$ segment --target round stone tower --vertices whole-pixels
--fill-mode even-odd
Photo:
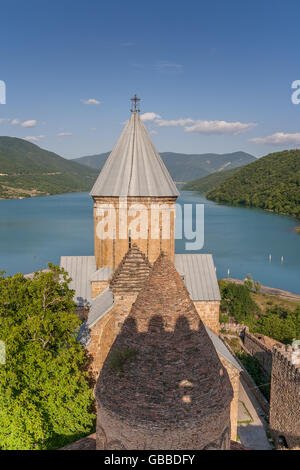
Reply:
[[[97,416],[97,449],[102,450],[129,449],[140,450],[144,449],[169,450],[210,449],[230,449],[230,406],[233,396],[232,388],[226,371],[219,359],[216,351],[198,315],[181,278],[171,261],[165,254],[161,254],[155,263],[150,275],[131,310],[105,361],[96,386]]]

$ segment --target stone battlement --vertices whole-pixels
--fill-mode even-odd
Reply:
[[[280,346],[276,345],[273,350],[273,360],[276,360],[277,364],[281,362],[282,371],[280,372],[286,371],[285,372],[291,380],[294,378],[295,380],[300,381],[300,346],[298,345],[293,346],[289,345],[284,345]]]

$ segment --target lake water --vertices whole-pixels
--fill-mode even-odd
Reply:
[[[225,206],[208,201],[203,197],[191,192],[182,192],[178,203],[197,203],[205,205],[205,244],[200,253],[213,253],[218,278],[227,277],[227,270],[230,269],[230,276],[242,279],[249,273],[263,284],[300,294],[300,235],[292,231],[300,222],[291,217],[277,215],[260,210]],[[0,200],[0,268],[11,274],[18,272],[26,273],[46,267],[49,261],[58,264],[61,255],[93,255],[93,226],[92,209],[93,203],[88,193],[74,193],[62,195],[18,200]],[[176,239],[176,252],[182,254],[185,250],[184,241]],[[268,261],[270,252],[273,260]]]

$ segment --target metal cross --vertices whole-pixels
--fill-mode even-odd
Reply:
[[[140,111],[137,109],[137,105],[140,100],[141,102],[141,99],[137,97],[136,93],[133,98],[129,99],[133,102],[134,109],[131,111],[136,111],[136,110]]]

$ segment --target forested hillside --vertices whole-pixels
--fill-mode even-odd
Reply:
[[[182,188],[184,190],[189,190],[196,191],[200,193],[205,194],[209,191],[214,188],[220,184],[237,171],[237,168],[233,168],[235,169],[218,171],[209,175],[205,177],[196,179],[185,184]]]
[[[22,139],[10,137],[0,137],[0,198],[30,197],[39,195],[54,194],[77,191],[85,191],[90,190],[98,174],[96,170],[63,158],[56,154],[43,149],[34,144]]]
[[[207,198],[219,202],[223,202],[235,205],[241,204],[247,206],[252,206],[261,208],[279,213],[295,216],[300,218],[300,150],[296,149],[273,153],[261,158],[254,162],[239,169],[222,183],[207,193]]]

